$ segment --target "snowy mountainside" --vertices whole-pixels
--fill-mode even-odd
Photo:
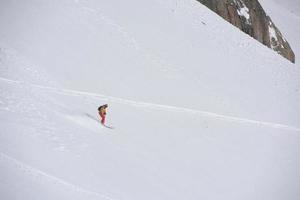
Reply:
[[[299,120],[285,120],[290,116],[296,116],[299,109],[298,96],[295,90],[298,86],[299,71],[296,66],[290,65],[281,59],[274,56],[273,52],[266,50],[259,44],[253,44],[253,39],[240,33],[233,27],[216,18],[214,13],[209,12],[205,7],[193,1],[155,1],[155,3],[140,1],[120,2],[116,0],[109,3],[101,1],[79,1],[75,3],[71,1],[45,3],[17,3],[13,1],[3,4],[2,9],[10,14],[2,12],[1,21],[3,28],[0,33],[2,40],[37,65],[47,69],[50,75],[56,78],[64,87],[125,98],[204,110],[231,115],[262,120],[268,120],[295,125],[299,124]],[[276,108],[279,102],[284,102],[285,109],[278,114]],[[279,83],[277,77],[284,72],[286,77]],[[242,83],[242,87],[231,87],[236,82]],[[276,97],[279,92],[285,92],[284,96]],[[129,5],[135,5],[134,13]],[[14,18],[14,13],[18,14],[19,18]],[[253,61],[253,53],[257,59]],[[153,16],[154,11],[159,14]],[[226,37],[226,43],[222,37]],[[237,48],[240,53],[236,54]]]
[[[0,172],[0,197],[6,199],[152,199],[295,199],[299,197],[300,135],[300,119],[299,66],[290,63],[223,21],[205,7],[194,1],[122,1],[118,0],[108,1],[32,1],[27,2],[1,1],[0,23],[4,27],[0,31]],[[113,130],[102,127],[98,121],[97,107],[104,102],[109,104],[107,123],[114,126]]]
[[[219,15],[224,19],[240,29],[240,30],[254,38],[261,43],[272,49],[278,53],[292,62],[295,63],[295,55],[288,42],[284,37],[280,30],[276,26],[272,20],[270,16],[268,16],[258,0],[220,0],[197,0],[215,12]]]

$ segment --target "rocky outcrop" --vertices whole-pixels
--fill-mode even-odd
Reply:
[[[259,0],[197,0],[221,16],[226,20],[257,40],[280,54],[295,64],[295,56],[289,44],[285,39],[279,30],[274,24],[269,16],[267,16],[264,10],[258,1]]]

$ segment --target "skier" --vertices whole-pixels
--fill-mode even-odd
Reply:
[[[105,125],[106,111],[106,110],[108,106],[108,104],[105,104],[103,105],[98,108],[98,112],[101,118],[101,122],[104,126]]]

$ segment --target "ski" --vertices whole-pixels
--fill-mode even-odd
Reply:
[[[110,126],[109,126],[102,124],[102,126],[103,126],[110,129],[114,129],[114,127]]]

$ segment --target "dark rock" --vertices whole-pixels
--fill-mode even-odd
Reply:
[[[288,42],[284,38],[279,30],[272,21],[270,17],[266,15],[265,11],[257,0],[197,0],[212,10],[229,22],[257,40],[275,51],[295,64],[295,56]]]

